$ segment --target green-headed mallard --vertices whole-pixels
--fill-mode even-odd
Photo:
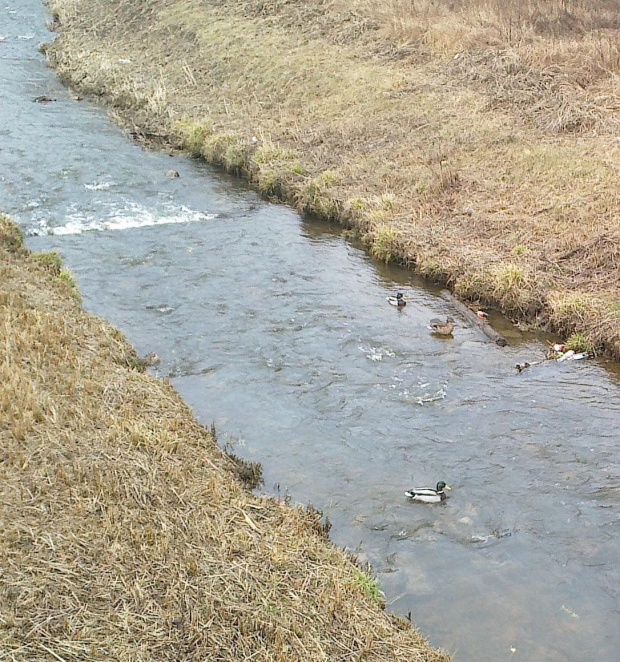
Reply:
[[[455,323],[453,317],[447,317],[445,322],[437,318],[432,319],[428,328],[433,331],[433,333],[440,335],[448,336],[452,335],[454,329]]]
[[[387,297],[387,301],[392,305],[398,307],[402,307],[406,306],[406,301],[402,293],[398,292],[395,297],[389,296],[391,297]]]
[[[436,484],[436,489],[428,488],[414,488],[405,492],[405,495],[411,500],[429,503],[437,503],[446,500],[447,497],[444,490],[452,490],[445,482],[441,481]]]

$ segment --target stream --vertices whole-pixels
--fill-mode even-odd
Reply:
[[[264,467],[263,491],[318,506],[332,522],[331,539],[371,563],[392,612],[407,614],[432,643],[453,653],[455,662],[617,660],[620,647],[620,457],[620,370],[605,361],[548,362],[516,375],[515,363],[542,358],[545,339],[518,331],[498,314],[490,320],[508,338],[508,348],[493,345],[432,288],[403,269],[376,263],[332,225],[301,217],[289,207],[267,203],[244,184],[194,160],[142,149],[109,120],[104,109],[88,101],[76,101],[46,66],[37,44],[50,40],[40,0],[3,0],[0,4],[0,208],[21,224],[31,250],[57,250],[75,276],[86,308],[121,328],[140,353],[156,352],[162,361],[152,372],[169,379],[205,425],[215,421],[221,444]],[[403,491],[418,484],[434,486],[441,479],[453,486],[448,501],[437,506],[407,502]],[[426,329],[430,318],[448,315],[457,320],[453,340],[435,337]],[[409,305],[399,311],[385,301],[398,290],[404,293]],[[32,102],[41,94],[56,100],[48,103]]]

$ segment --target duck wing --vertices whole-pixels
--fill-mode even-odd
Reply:
[[[430,497],[437,496],[438,494],[437,490],[430,488],[421,487],[423,488],[413,488],[405,492],[405,495],[411,498],[415,496],[426,496]]]

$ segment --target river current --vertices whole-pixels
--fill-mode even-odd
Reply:
[[[39,0],[4,0],[0,5],[0,208],[20,223],[32,250],[57,250],[76,277],[86,308],[122,329],[140,353],[157,352],[162,362],[153,372],[170,379],[204,424],[214,421],[221,441],[243,457],[262,463],[266,483],[259,489],[320,507],[332,522],[331,539],[371,562],[392,611],[408,614],[433,643],[453,653],[455,661],[613,662],[620,651],[620,550],[619,371],[613,365],[594,360],[543,364],[517,375],[513,365],[544,356],[544,340],[517,330],[497,315],[491,319],[510,341],[505,349],[490,343],[433,290],[402,269],[375,263],[335,227],[299,216],[292,209],[267,203],[241,183],[191,159],[142,149],[107,119],[105,110],[88,101],[76,101],[46,66],[37,44],[50,39]],[[441,480],[453,486],[449,501],[437,506],[409,503],[404,489]],[[452,315],[457,322],[453,340],[434,337],[427,329],[429,318]],[[395,291],[403,291],[409,304],[401,312],[385,302]],[[41,94],[55,100],[46,104],[32,101]],[[179,178],[165,176],[172,167]]]

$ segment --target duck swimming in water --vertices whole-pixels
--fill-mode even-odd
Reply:
[[[406,301],[403,296],[402,292],[398,292],[395,297],[387,297],[387,301],[393,306],[402,307],[406,306]]]
[[[438,335],[451,336],[453,332],[455,325],[454,319],[451,317],[447,317],[445,322],[437,318],[432,319],[428,328]]]
[[[428,488],[414,488],[405,492],[405,494],[409,499],[426,503],[438,503],[446,500],[447,496],[444,490],[452,490],[445,482],[441,481],[436,484],[436,489]]]
[[[154,351],[145,355],[142,359],[144,366],[149,367],[154,367],[160,363],[160,358]]]

